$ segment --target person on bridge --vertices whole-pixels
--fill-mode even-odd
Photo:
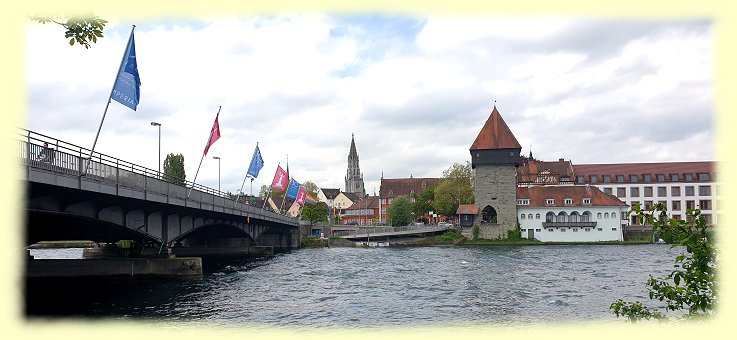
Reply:
[[[45,142],[42,149],[39,153],[37,157],[37,159],[46,163],[50,163],[53,162],[54,156],[54,149],[50,147],[49,147],[48,143]]]

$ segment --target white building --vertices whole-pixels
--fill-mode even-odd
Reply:
[[[660,163],[589,164],[573,165],[576,179],[575,184],[587,184],[598,187],[605,193],[613,194],[630,206],[638,203],[644,208],[649,209],[653,204],[660,203],[665,204],[670,218],[687,219],[686,209],[698,208],[708,224],[714,225],[718,224],[721,204],[717,198],[719,186],[716,182],[716,176],[713,162],[667,162]],[[634,216],[630,216],[630,225],[639,225],[640,221]]]
[[[594,186],[580,186],[564,185],[560,186],[546,185],[544,186],[523,186],[517,187],[517,217],[523,238],[536,239],[545,242],[555,241],[564,242],[623,241],[623,229],[627,224],[627,216],[628,206],[614,196],[606,194]]]

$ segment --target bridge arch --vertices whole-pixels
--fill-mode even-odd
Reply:
[[[27,214],[26,245],[30,245],[42,241],[79,240],[90,240],[98,243],[102,242],[113,243],[119,240],[126,239],[138,242],[160,244],[159,240],[142,231],[126,227],[116,223],[71,213],[43,210],[29,209]]]

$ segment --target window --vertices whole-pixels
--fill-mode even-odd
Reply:
[[[644,174],[643,176],[644,182],[651,182],[651,175],[649,174]]]
[[[614,227],[613,226],[612,231],[616,231],[617,229],[618,228]]]
[[[631,224],[634,225],[639,225],[638,221],[638,217],[636,216],[631,216]],[[600,228],[599,230],[601,230]]]
[[[678,197],[680,197],[680,187],[676,186],[672,186],[674,187],[671,187],[671,196]]]
[[[685,181],[689,182],[693,181],[693,178],[692,174],[685,174]]]
[[[621,212],[621,216],[620,219],[622,220],[626,220],[627,218],[627,213],[625,212]]]
[[[652,197],[653,191],[653,187],[646,186],[645,188],[644,186],[644,197]]]
[[[577,183],[582,184],[584,183],[584,177],[582,176],[577,176],[577,180],[576,178]]]
[[[609,214],[607,211],[604,215],[604,218],[607,219],[609,218]]]
[[[681,202],[679,201],[672,201],[672,209],[670,210],[679,211],[681,210]]]
[[[676,182],[679,181],[679,177],[678,174],[670,174],[670,178],[672,182]]]
[[[578,232],[578,228],[573,228],[573,232]]]
[[[526,215],[524,213],[520,215],[520,219],[525,219]]]
[[[624,198],[622,197],[626,197],[626,188],[624,187],[618,187],[617,190],[617,197]]]
[[[606,187],[603,191],[605,194],[612,195],[612,188]]]
[[[630,197],[639,197],[639,188],[637,187],[631,187],[630,190]]]
[[[695,201],[691,200],[687,200],[686,203],[686,209],[694,209],[695,207]]]
[[[590,175],[590,183],[594,184],[597,183],[597,176],[595,175]]]
[[[393,190],[390,190],[389,192],[389,196],[393,196]]]
[[[602,217],[602,213],[598,212],[600,213],[597,213],[597,219],[601,219]]]
[[[603,178],[603,182],[606,183],[611,183],[611,176],[609,175],[604,175]]]
[[[561,228],[560,231],[562,232],[566,232],[566,229],[565,228]]]
[[[540,213],[537,213],[535,216],[536,219],[540,219],[541,217]]]
[[[681,215],[679,214],[673,214],[672,217],[674,219],[681,220]]]
[[[535,229],[536,232],[540,232],[542,230],[540,229]]]
[[[711,186],[699,186],[699,195],[702,196],[710,196],[711,194]]]
[[[564,205],[571,205],[572,203],[572,199],[570,198],[565,198],[564,201]]]
[[[554,205],[554,199],[546,199],[546,205]]]
[[[546,222],[554,222],[555,216],[553,212],[548,212],[546,215]]]
[[[665,182],[665,175],[661,174],[657,174],[656,177],[658,182]]]
[[[685,189],[685,195],[688,196],[694,196],[694,187],[692,186],[686,186]]]
[[[590,232],[591,229],[589,228],[585,228],[586,233],[587,232]]]
[[[644,209],[649,210],[649,209],[652,208],[652,204],[653,205],[651,200],[648,200],[644,201]]]
[[[597,231],[602,231],[602,228],[597,228]]]
[[[706,224],[712,224],[712,215],[710,214],[702,214],[701,216],[703,217]]]
[[[555,230],[551,228],[552,229],[547,229],[548,232],[552,232]]]
[[[526,230],[528,229],[522,229],[519,231],[524,232],[528,231]]]
[[[529,205],[530,200],[528,199],[518,199],[517,201],[517,205]]]
[[[630,175],[630,182],[634,183],[637,182],[637,175]]]
[[[702,210],[712,210],[712,204],[711,200],[700,200],[699,203],[699,208]]]
[[[698,176],[699,181],[709,181],[709,174],[707,173],[699,173]]]
[[[665,187],[657,187],[657,196],[660,197],[666,197],[667,195],[667,188]]]
[[[583,198],[583,204],[586,205],[590,205],[591,203],[591,199],[589,198]]]
[[[620,183],[624,183],[624,175],[617,175],[616,178],[617,178],[617,182]]]
[[[528,219],[533,219],[533,216],[530,212],[528,215]]]

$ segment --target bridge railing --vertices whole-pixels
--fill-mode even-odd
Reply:
[[[48,136],[25,129],[19,128],[20,132],[15,154],[24,166],[44,169],[54,172],[77,176],[83,176],[89,179],[122,187],[142,189],[151,192],[183,199],[187,197],[190,187],[189,201],[225,206],[232,208],[237,205],[231,194],[185,180],[183,185],[174,184],[166,181],[163,173],[121,159],[97,152],[92,153],[89,149]],[[247,211],[251,207],[241,204]],[[48,143],[48,147],[44,147],[44,143]]]

